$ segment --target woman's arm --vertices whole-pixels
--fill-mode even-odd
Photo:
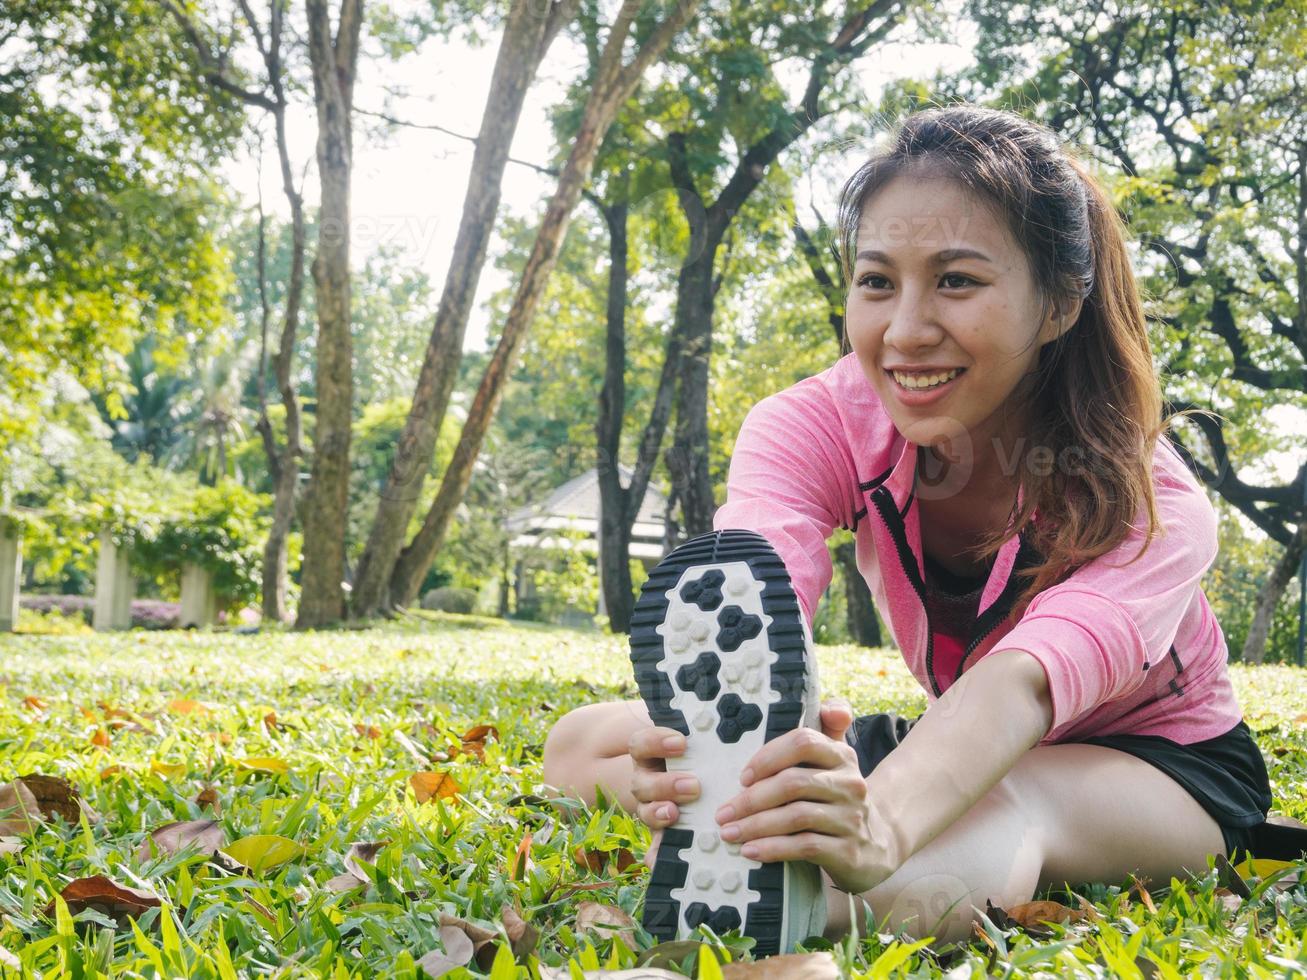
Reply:
[[[1035,745],[1049,729],[1052,707],[1042,665],[1022,650],[993,651],[971,668],[929,708],[904,739],[864,781],[853,749],[823,719],[823,732],[798,728],[762,746],[741,775],[743,790],[716,812],[723,840],[741,842],[743,855],[763,861],[806,860],[823,867],[837,886],[849,892],[865,892],[893,874],[914,853],[945,829],[1009,771],[1023,752]]]
[[[921,716],[902,741],[866,778],[872,818],[886,827],[889,850],[869,871],[874,880],[853,890],[862,891],[884,879],[951,824],[1005,776],[1022,754],[1037,744],[1051,726],[1052,708],[1046,674],[1039,662],[1020,649],[995,650],[972,666]]]

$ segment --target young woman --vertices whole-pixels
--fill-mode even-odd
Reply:
[[[1104,191],[1050,131],[1007,112],[960,105],[914,113],[845,185],[839,210],[849,351],[832,367],[758,403],[741,425],[715,529],[664,558],[642,590],[631,637],[642,700],[585,706],[560,719],[545,744],[545,781],[593,802],[597,783],[656,830],[645,926],[666,938],[705,923],[755,936],[755,952],[783,951],[811,932],[837,937],[870,914],[879,928],[947,942],[968,936],[978,910],[1028,901],[1047,885],[1204,873],[1211,855],[1244,856],[1273,803],[1266,768],[1226,676],[1227,646],[1199,582],[1217,554],[1217,517],[1203,490],[1165,436],[1161,396],[1121,223]],[[858,566],[908,665],[927,693],[928,709],[914,720],[883,713],[854,719],[846,702],[818,702],[808,622],[833,572],[825,540],[838,526],[855,532]]]

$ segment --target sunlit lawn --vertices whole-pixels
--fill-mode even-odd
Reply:
[[[0,976],[419,976],[416,961],[448,944],[447,961],[468,961],[448,976],[580,976],[583,969],[632,967],[651,939],[630,924],[616,936],[588,923],[639,918],[647,830],[619,811],[570,808],[541,797],[540,754],[549,723],[584,701],[634,696],[623,640],[594,634],[452,616],[415,619],[383,628],[315,634],[173,632],[0,638],[0,781],[39,773],[66,778],[98,820],[41,822],[4,848]],[[1219,892],[1215,869],[1199,882],[1151,882],[1143,895],[1127,880],[1079,887],[1098,914],[1037,935],[998,926],[964,948],[913,951],[884,933],[833,950],[852,976],[1135,975],[1281,976],[1307,972],[1307,886],[1251,880],[1252,899]],[[1290,667],[1230,668],[1248,719],[1266,753],[1281,813],[1307,819],[1307,674]],[[845,694],[859,711],[920,712],[926,701],[894,652],[823,646],[820,667],[824,690]],[[197,847],[170,854],[169,837],[141,849],[149,833],[173,821],[215,820]],[[97,875],[138,891],[109,900],[105,882],[89,883],[90,900],[54,900],[73,881]],[[722,958],[747,955],[728,936]],[[346,866],[352,844],[381,843],[363,850]],[[1051,896],[1079,909],[1073,895]]]

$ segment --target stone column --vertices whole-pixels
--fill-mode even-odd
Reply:
[[[134,582],[131,575],[128,550],[117,546],[108,531],[102,531],[99,537],[99,553],[97,567],[95,600],[93,623],[95,630],[110,630],[129,629],[131,625],[131,605],[134,589]]]
[[[22,569],[22,544],[21,537],[13,525],[4,519],[0,519],[0,632],[12,631],[17,622],[19,607],[19,591]]]
[[[182,628],[210,626],[216,621],[216,595],[213,587],[211,574],[207,569],[192,563],[183,564],[181,576],[181,606],[179,624]]]

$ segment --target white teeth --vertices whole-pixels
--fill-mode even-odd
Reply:
[[[918,389],[929,388],[953,379],[961,373],[962,369],[955,369],[949,372],[930,375],[911,375],[896,371],[891,372],[895,380],[905,388]]]

